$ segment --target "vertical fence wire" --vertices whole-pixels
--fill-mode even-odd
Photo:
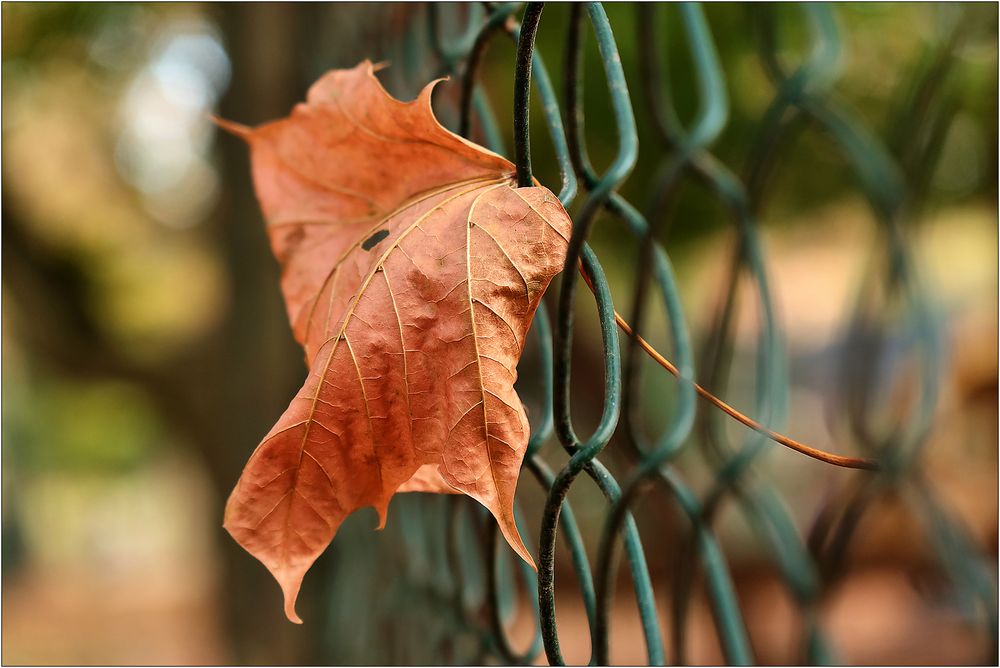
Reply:
[[[477,136],[497,153],[508,154],[495,115],[478,75],[489,43],[505,35],[516,47],[512,70],[514,159],[519,187],[532,185],[531,143],[544,135],[528,123],[532,100],[541,107],[547,137],[561,171],[560,201],[573,213],[573,230],[551,317],[540,307],[531,328],[541,385],[522,475],[545,496],[540,526],[528,526],[519,506],[514,509],[526,544],[538,537],[538,573],[511,557],[486,512],[460,498],[411,498],[400,503],[399,533],[386,566],[401,575],[381,595],[413,613],[383,622],[396,640],[390,662],[508,663],[565,663],[556,618],[556,561],[560,543],[575,577],[590,632],[590,664],[608,664],[616,585],[622,559],[630,577],[649,664],[688,663],[688,620],[694,592],[702,580],[726,663],[745,665],[755,661],[726,558],[712,526],[725,504],[735,504],[747,526],[769,555],[803,622],[799,657],[805,663],[837,663],[837,654],[819,622],[823,597],[844,574],[848,550],[865,513],[885,494],[900,493],[922,524],[966,611],[988,628],[996,657],[997,604],[990,566],[931,491],[920,463],[942,375],[940,334],[911,249],[910,224],[954,106],[935,102],[967,24],[953,20],[917,81],[903,92],[893,127],[923,138],[917,147],[894,136],[893,151],[832,94],[843,44],[832,7],[819,3],[799,7],[810,47],[797,65],[784,61],[773,10],[755,8],[748,11],[761,65],[775,92],[756,128],[747,160],[738,175],[711,152],[730,114],[726,80],[705,15],[698,4],[636,6],[640,88],[638,98],[654,124],[658,145],[643,148],[661,157],[641,208],[618,194],[636,163],[640,143],[631,99],[612,25],[600,3],[572,4],[565,29],[561,101],[545,63],[534,46],[545,3],[428,4],[425,22],[403,41],[406,61],[431,60],[436,73],[460,80],[457,132]],[[819,133],[849,166],[878,223],[879,240],[842,343],[852,351],[840,372],[835,412],[857,445],[882,463],[877,473],[854,472],[846,486],[828,499],[804,537],[761,464],[769,444],[754,431],[734,440],[714,411],[696,411],[695,380],[723,399],[727,393],[739,300],[753,298],[758,315],[753,400],[748,412],[768,428],[781,429],[786,418],[789,389],[787,364],[757,223],[782,156],[801,132]],[[699,183],[724,206],[732,220],[735,244],[705,343],[696,359],[670,257],[658,240],[673,215],[679,187],[686,179]],[[662,304],[679,379],[668,423],[656,436],[647,435],[641,421],[641,350],[637,344],[652,299]],[[590,435],[580,435],[571,410],[573,393],[593,391],[573,383],[572,349],[581,272],[591,287],[602,341],[603,397],[600,419]],[[671,499],[688,526],[674,565],[665,625],[633,508],[655,489]],[[599,258],[586,241],[597,224],[619,224],[634,240],[638,259],[629,315],[633,335],[619,337],[610,287]],[[888,430],[878,422],[880,382],[873,374],[891,347],[894,369],[913,359],[921,370],[919,401]],[[616,155],[601,173],[588,158],[582,86],[604,78],[615,128],[600,128],[603,141],[617,140]],[[698,108],[690,122],[681,123],[661,29],[664,21],[677,21],[694,67]],[[584,477],[596,484],[607,504],[593,562],[567,494]],[[697,494],[675,462],[695,442],[715,476],[709,490]],[[619,482],[599,458],[617,429],[631,468]],[[520,650],[508,637],[509,620],[527,608],[534,633]],[[554,436],[565,452],[561,467],[553,471],[540,451]],[[603,72],[584,72],[586,40],[595,40]]]

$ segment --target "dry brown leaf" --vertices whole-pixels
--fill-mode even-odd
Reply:
[[[304,385],[249,460],[227,504],[224,525],[236,540],[268,567],[284,590],[286,616],[299,622],[293,606],[304,574],[333,538],[344,518],[359,507],[374,506],[384,526],[388,500],[399,491],[458,492],[474,497],[492,512],[509,544],[528,562],[532,561],[515,526],[511,507],[529,433],[524,409],[513,387],[517,364],[531,319],[549,282],[563,267],[572,222],[555,196],[544,187],[516,188],[512,163],[449,132],[435,120],[430,102],[434,81],[410,104],[393,99],[380,85],[368,60],[351,70],[332,71],[320,79],[289,117],[253,129],[222,121],[223,126],[244,138],[251,147],[254,183],[274,251],[283,268],[282,287],[295,336],[305,349],[309,373]]]

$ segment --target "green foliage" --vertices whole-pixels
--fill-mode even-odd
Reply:
[[[121,382],[84,383],[51,377],[40,377],[27,387],[21,384],[5,383],[4,392],[5,398],[4,441],[12,451],[10,455],[28,471],[128,472],[147,461],[160,445],[162,425],[142,391],[132,385]],[[24,404],[31,401],[30,411]]]

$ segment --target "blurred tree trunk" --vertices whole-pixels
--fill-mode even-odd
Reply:
[[[215,398],[210,401],[216,419],[205,422],[216,432],[208,455],[221,501],[227,497],[251,451],[285,408],[304,379],[306,371],[301,351],[292,339],[279,288],[279,270],[269,248],[263,220],[253,195],[248,148],[235,138],[219,138],[222,191],[215,223],[220,257],[224,257],[229,278],[229,313],[210,357]],[[222,116],[252,125],[285,115],[305,94],[303,73],[308,70],[304,37],[317,11],[308,5],[235,3],[219,7],[219,20],[232,65],[232,81],[220,109]],[[297,628],[284,619],[278,586],[265,568],[219,528],[224,557],[222,603],[229,635],[238,663],[299,663],[308,661],[309,636],[321,628],[314,614],[312,623]],[[307,608],[310,597],[304,596],[302,606]]]

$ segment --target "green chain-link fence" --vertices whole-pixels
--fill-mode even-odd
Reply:
[[[649,664],[690,662],[688,625],[695,590],[705,589],[725,662],[753,663],[752,645],[714,524],[722,509],[732,503],[772,561],[801,618],[800,661],[835,664],[840,654],[824,632],[818,608],[848,564],[847,552],[868,509],[886,495],[899,495],[921,523],[967,619],[987,629],[983,660],[996,660],[997,605],[993,569],[935,499],[920,462],[942,375],[938,325],[910,248],[909,233],[954,108],[941,90],[969,21],[956,9],[893,121],[894,135],[886,145],[832,94],[843,42],[831,6],[811,4],[798,7],[807,44],[800,62],[787,63],[773,8],[759,7],[745,14],[774,94],[755,128],[748,159],[738,174],[711,153],[729,115],[726,80],[703,9],[695,4],[635,8],[642,94],[628,89],[612,25],[600,3],[572,5],[565,31],[560,94],[533,42],[544,13],[542,3],[430,6],[410,17],[394,67],[405,76],[430,69],[461,82],[453,128],[516,161],[520,183],[531,182],[531,144],[549,141],[562,175],[559,197],[575,221],[565,272],[533,323],[534,348],[519,367],[532,429],[517,512],[526,543],[538,557],[538,574],[511,556],[482,509],[464,499],[412,496],[394,501],[394,519],[377,541],[355,540],[350,551],[332,554],[326,641],[331,659],[359,663],[564,663],[556,619],[556,591],[564,589],[581,598],[590,634],[591,663],[607,664],[619,560],[625,557]],[[880,463],[878,472],[852,471],[839,491],[827,499],[804,536],[759,460],[772,443],[748,429],[737,440],[718,411],[697,408],[694,380],[724,398],[731,369],[738,302],[750,296],[758,309],[753,401],[745,411],[767,427],[781,430],[788,408],[789,376],[757,223],[773,172],[801,133],[814,133],[848,165],[879,226],[878,240],[844,338],[835,415],[853,437],[836,449],[862,452]],[[729,213],[738,240],[698,364],[667,250],[658,241],[660,229],[670,224],[681,183],[694,180]],[[632,300],[618,307],[639,334],[655,300],[668,320],[669,354],[680,374],[677,390],[659,402],[668,424],[650,437],[640,371],[644,354],[635,337],[619,334],[609,281],[587,240],[594,225],[620,225],[639,250]],[[588,295],[575,268],[580,261],[590,280],[603,343],[603,407],[595,427],[585,434],[569,410],[574,396],[597,391],[589,382],[574,382],[573,341],[575,317]],[[617,153],[604,170],[595,169],[588,156],[582,84],[600,78],[585,72],[585,41],[596,40],[615,127],[598,128],[603,142],[617,141]],[[668,624],[654,594],[654,576],[633,511],[665,516],[679,510],[687,525],[669,568]],[[516,43],[516,63],[506,84],[514,87],[513,150],[508,151],[478,73],[488,45],[504,38]],[[664,59],[663,13],[680,27],[695,73],[698,109],[690,122],[679,121],[676,90]],[[659,143],[641,147],[661,160],[641,207],[619,195],[640,151],[632,94],[653,122]],[[918,398],[897,420],[885,421],[883,388],[906,364],[916,364]],[[607,501],[599,522],[578,522],[567,495],[590,479]],[[686,449],[697,449],[714,475],[711,486],[697,492],[676,462]],[[534,633],[528,643],[512,643],[506,623],[527,609],[533,612]],[[601,461],[613,433],[629,466],[616,478]],[[546,133],[528,125],[530,102],[540,105]],[[565,450],[561,457],[545,449],[554,440]]]

